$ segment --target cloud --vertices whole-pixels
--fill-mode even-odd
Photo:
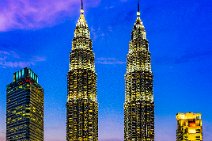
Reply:
[[[32,56],[34,57],[23,59],[26,57],[18,55],[16,52],[12,51],[8,51],[0,50],[0,67],[5,68],[21,68],[34,65],[39,62],[43,62],[46,61],[46,58],[41,56]]]
[[[189,51],[185,51],[187,52],[180,54],[179,53],[177,57],[172,57],[166,56],[162,57],[158,57],[156,60],[157,63],[162,64],[168,65],[173,64],[179,64],[193,62],[201,60],[212,56],[212,51],[211,49],[207,49],[207,50]]]
[[[0,141],[5,141],[6,140],[5,137],[6,134],[5,131],[0,131]]]
[[[120,139],[104,139],[106,140],[103,139],[99,141],[124,141]]]
[[[56,24],[59,20],[59,19],[75,14],[78,9],[80,0],[35,0],[37,1],[31,0],[2,0],[0,3],[0,31],[7,31],[15,29],[36,29]],[[99,0],[87,0],[85,5],[91,6],[95,6],[98,4]]]
[[[121,65],[126,63],[126,62],[118,60],[119,59],[113,58],[108,58],[100,57],[102,58],[97,58],[97,64],[110,65]]]
[[[205,57],[211,56],[212,55],[212,51],[211,49],[209,50],[204,50],[200,51],[202,50],[196,51],[189,51],[184,54],[185,55],[179,56],[179,57],[175,59],[174,63],[177,64],[188,62],[192,62],[196,60],[199,60]]]
[[[124,128],[123,124],[124,122],[122,118],[122,114],[121,116],[117,114],[114,110],[111,110],[110,108],[106,110],[105,109],[103,113],[99,115],[99,133],[99,140],[102,141],[122,141],[124,140],[123,136],[124,138],[123,132],[124,134]],[[108,116],[105,116],[106,115]]]
[[[211,141],[212,137],[212,133],[211,135],[212,131],[212,122],[204,121],[203,122],[203,139],[206,141]]]
[[[4,138],[6,137],[1,136],[3,137],[0,136],[0,140],[3,141],[7,140]]]
[[[175,140],[176,136],[176,123],[175,119],[173,115],[169,116],[162,117],[158,116],[155,116],[155,140],[158,141],[171,141]]]

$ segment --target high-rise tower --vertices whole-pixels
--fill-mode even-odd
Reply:
[[[94,58],[94,54],[92,50],[92,42],[90,38],[90,33],[85,18],[84,13],[83,4],[82,0],[81,1],[81,5],[80,16],[75,28],[74,38],[72,42],[72,50],[70,54],[70,62],[68,76],[68,86],[67,109],[67,141],[98,141],[98,107],[96,91],[96,82],[97,76],[95,71]]]
[[[6,115],[6,140],[9,141],[43,141],[44,139],[44,127],[43,122],[44,122],[43,118],[44,112],[44,96],[42,87],[38,84],[38,77],[32,70],[28,68],[25,68],[15,73],[14,74],[14,81],[7,86],[7,101],[6,110],[7,108]]]
[[[178,113],[176,116],[177,121],[176,140],[177,141],[201,141],[203,140],[202,133],[202,123],[201,114],[199,113]]]
[[[154,141],[154,110],[153,87],[153,75],[151,69],[151,65],[149,47],[148,42],[146,38],[146,32],[140,17],[140,9],[138,4],[137,18],[132,31],[131,40],[129,44],[129,51],[127,57],[127,68],[125,76],[125,92],[124,115],[124,141]]]

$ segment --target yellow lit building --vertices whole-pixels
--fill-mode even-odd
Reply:
[[[68,80],[68,84],[67,109],[67,130],[66,141],[98,141],[98,107],[96,89],[96,80],[97,76],[95,70],[94,58],[94,54],[92,48],[92,43],[88,26],[85,17],[84,13],[83,4],[81,0],[81,4],[80,16],[76,26],[74,34],[74,38],[72,42],[72,50],[70,53],[70,62],[68,76],[67,74]]]
[[[176,115],[177,123],[177,135],[176,140],[179,141],[201,141],[203,140],[202,133],[202,123],[201,114],[199,113],[179,113]]]
[[[148,41],[146,37],[146,33],[145,28],[142,21],[140,17],[140,9],[138,4],[137,18],[132,31],[130,44],[129,45],[129,51],[127,57],[127,68],[125,76],[125,92],[124,115],[124,141],[154,141],[154,107],[153,86],[153,74],[151,68],[151,55],[149,49],[149,45]]]

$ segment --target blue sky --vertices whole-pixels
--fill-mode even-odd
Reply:
[[[201,112],[203,115],[204,137],[204,141],[212,141],[212,112],[211,107],[212,81],[212,41],[211,37],[212,27],[212,2],[208,0],[157,0],[151,1],[143,0],[141,3],[141,16],[146,29],[150,47],[154,77],[155,115],[155,123],[156,141],[174,141],[175,137],[176,123],[175,116],[177,112]],[[39,0],[35,3],[31,0],[2,0],[0,3],[1,8],[0,11],[0,140],[4,141],[5,133],[5,125],[6,85],[12,81],[12,73],[24,67],[31,67],[39,77],[39,82],[43,87],[45,91],[45,141],[65,141],[65,129],[66,111],[65,107],[66,99],[66,77],[68,70],[69,53],[71,50],[71,42],[76,22],[79,16],[79,0],[54,0],[49,3],[50,0],[45,1]],[[126,69],[126,58],[131,31],[136,18],[137,1],[131,0],[85,0],[85,14],[91,33],[98,77],[97,83],[99,108],[99,137],[100,141],[123,141],[123,114],[124,92],[124,76]]]

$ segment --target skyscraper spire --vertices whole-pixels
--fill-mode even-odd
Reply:
[[[81,6],[80,13],[83,14],[84,13],[84,9],[83,0],[81,0]]]
[[[83,0],[81,0],[81,9],[83,10],[84,9],[83,4]]]
[[[80,16],[76,25],[75,34],[74,33],[75,37],[79,36],[77,37],[81,36],[84,36],[90,38],[90,34],[87,23],[85,17],[83,4],[83,0],[81,0]]]
[[[138,12],[140,12],[140,4],[139,0],[138,1]]]
[[[138,7],[137,12],[137,16],[140,17],[140,4],[139,0],[138,1]]]
[[[141,19],[140,12],[140,0],[138,0],[137,9],[137,16],[134,26],[132,33],[132,39],[138,38],[138,35],[144,39],[146,39],[146,34],[145,29],[143,23]],[[141,35],[143,36],[140,36],[140,34],[141,32],[142,34]]]

